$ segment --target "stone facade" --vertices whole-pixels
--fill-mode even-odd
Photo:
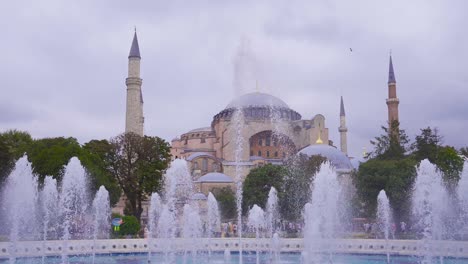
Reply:
[[[329,133],[325,123],[325,117],[319,113],[310,119],[302,119],[301,115],[287,106],[282,100],[271,95],[262,93],[250,93],[235,99],[224,109],[214,116],[210,127],[191,130],[172,140],[171,145],[172,159],[180,158],[185,159],[189,162],[194,180],[203,175],[210,172],[221,172],[229,176],[235,181],[236,169],[241,171],[239,176],[245,177],[251,169],[267,163],[282,164],[283,160],[289,156],[294,155],[300,150],[310,145],[317,144],[329,144]],[[205,162],[207,166],[203,167],[201,162]]]

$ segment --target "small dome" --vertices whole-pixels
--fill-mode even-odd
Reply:
[[[227,183],[231,183],[233,182],[232,178],[222,173],[216,172],[210,172],[212,173],[208,173],[203,176],[199,178],[197,182],[210,182]]]
[[[349,158],[342,152],[336,148],[325,144],[317,144],[315,145],[311,145],[300,150],[297,154],[304,154],[310,157],[310,156],[319,155],[327,158],[330,162],[336,169],[351,170],[353,169],[353,165],[351,163]]]
[[[262,93],[248,93],[236,98],[227,105],[226,109],[233,108],[237,108],[258,107],[262,107],[264,106],[269,107],[290,108],[285,102],[278,98],[274,96],[268,94]]]
[[[193,200],[207,200],[207,196],[204,194],[200,192],[196,193],[194,193],[191,198]]]

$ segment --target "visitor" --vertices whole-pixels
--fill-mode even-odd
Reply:
[[[406,231],[406,223],[402,221],[400,224],[401,229],[402,233],[405,233]]]

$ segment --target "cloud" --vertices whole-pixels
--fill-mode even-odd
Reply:
[[[142,57],[145,128],[147,134],[160,136],[168,140],[193,128],[209,126],[213,116],[223,109],[237,94],[255,90],[256,80],[260,89],[281,98],[306,119],[320,113],[325,115],[332,139],[338,143],[339,97],[344,95],[351,155],[360,156],[363,147],[370,148],[368,140],[381,133],[380,126],[386,123],[387,116],[385,100],[387,95],[388,53],[392,49],[396,74],[402,126],[413,137],[423,126],[437,126],[445,137],[445,142],[459,147],[468,145],[461,131],[468,129],[466,99],[468,95],[466,70],[468,66],[467,36],[464,27],[468,22],[464,12],[468,7],[466,1],[393,1],[384,3],[373,1],[297,1],[293,3],[280,1],[191,2],[175,1],[168,3],[157,1],[130,2],[126,1],[82,1],[70,3],[56,0],[39,1],[11,1],[3,5],[0,22],[6,25],[0,44],[3,62],[0,66],[3,88],[0,103],[0,129],[16,128],[30,131],[34,137],[59,136],[73,136],[84,142],[94,138],[109,138],[123,132],[125,119],[125,80],[127,72],[127,58],[133,34],[133,26],[137,26]],[[248,56],[237,62],[246,72],[236,74],[236,61],[242,39],[249,39]]]

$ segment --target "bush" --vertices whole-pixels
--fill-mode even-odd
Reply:
[[[120,227],[120,229],[117,233],[113,231],[113,234],[117,237],[121,237],[130,236],[135,237],[138,233],[140,230],[140,224],[135,216],[122,216],[117,214],[113,214],[111,218],[121,218],[123,219],[123,223]]]
[[[140,228],[140,224],[135,216],[123,216],[122,218],[124,223],[121,225],[120,230],[120,234],[123,236],[129,235],[134,236],[139,232]]]

